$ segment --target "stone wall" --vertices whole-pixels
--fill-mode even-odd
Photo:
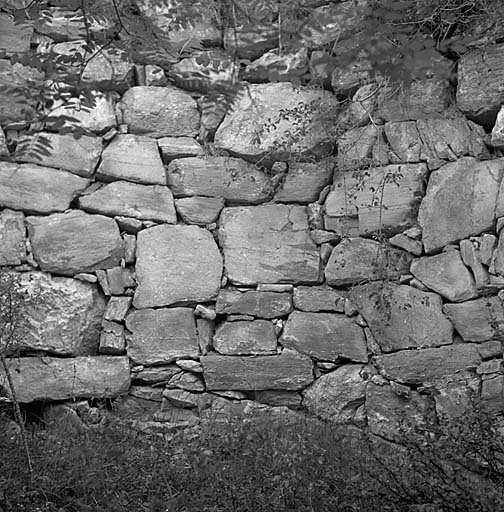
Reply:
[[[304,411],[341,422],[367,423],[375,433],[389,436],[401,419],[431,414],[460,416],[474,393],[495,413],[504,410],[503,340],[504,302],[504,168],[502,126],[492,129],[503,101],[504,44],[467,53],[458,61],[458,86],[429,72],[398,93],[381,83],[363,84],[362,74],[339,68],[330,73],[318,64],[325,44],[347,24],[348,2],[311,8],[322,26],[299,51],[278,56],[273,25],[235,40],[211,18],[176,32],[178,38],[207,35],[201,56],[184,58],[170,67],[134,63],[114,53],[92,60],[84,78],[96,88],[96,102],[91,108],[55,110],[76,117],[95,136],[46,132],[25,136],[19,104],[7,93],[0,95],[0,265],[17,272],[27,293],[29,313],[23,336],[11,350],[21,355],[10,362],[19,401],[64,401],[78,398],[115,397],[118,414],[146,425],[191,425],[214,414]],[[82,43],[82,26],[63,17],[21,28],[0,12],[0,47],[10,52],[46,52],[48,44],[61,55]],[[236,50],[240,60],[240,75],[247,87],[224,117],[211,87],[238,71],[231,57]],[[26,85],[28,80],[43,81],[39,71],[2,59],[0,83]],[[268,69],[279,65],[295,70],[303,85],[267,81]],[[29,149],[48,139],[52,149],[36,158]],[[432,66],[451,68],[454,63],[440,56]],[[0,374],[0,394],[10,396],[4,375]],[[214,55],[219,55],[219,70],[211,66]]]

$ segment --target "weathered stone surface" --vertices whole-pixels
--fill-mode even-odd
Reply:
[[[266,391],[257,391],[250,394],[255,401],[274,407],[288,407],[292,409],[300,409],[301,407],[302,396],[298,392],[284,391],[279,390],[277,391],[268,390]]]
[[[452,343],[452,325],[442,313],[442,304],[441,299],[437,294],[424,292],[410,286],[404,285],[387,284],[380,282],[376,282],[356,287],[350,294],[350,298],[366,321],[376,341],[384,352],[389,352],[409,348],[433,347]]]
[[[224,253],[226,276],[235,284],[251,285],[259,283],[297,283],[302,284],[317,283],[319,279],[319,256],[316,246],[307,233],[307,220],[305,208],[298,206],[276,205],[267,205],[255,207],[243,207],[225,208],[221,214],[219,230],[219,241]]]
[[[177,220],[172,193],[168,187],[160,185],[147,186],[123,181],[117,181],[105,185],[89,194],[82,195],[79,199],[79,207],[86,211],[111,216],[120,215],[145,220],[175,224]]]
[[[451,321],[455,328],[465,341],[482,342],[495,338],[501,338],[501,325],[504,320],[504,307],[499,297],[494,296],[468,301],[462,304],[445,304],[443,310],[446,315]]]
[[[504,76],[504,70],[502,59],[504,52],[504,44],[490,45],[484,49],[466,53],[461,57],[458,68],[457,104],[461,111],[469,118],[483,125],[492,126],[495,121],[498,112],[504,100],[504,93],[500,85]]]
[[[225,49],[243,59],[252,60],[257,59],[267,51],[276,47],[278,43],[278,31],[273,25],[267,24],[256,24],[252,25],[249,23],[243,26],[239,26],[228,28],[224,30],[224,45]]]
[[[3,131],[0,126],[0,157],[8,157],[10,154],[7,144],[7,143],[4,131]]]
[[[227,114],[215,135],[215,147],[229,151],[232,154],[253,161],[265,159],[269,161],[290,160],[294,154],[303,154],[321,156],[326,156],[332,151],[333,143],[332,138],[326,127],[332,125],[331,120],[337,107],[337,98],[327,91],[304,88],[296,88],[289,82],[249,85],[247,94],[240,95],[232,111]],[[300,127],[303,135],[295,140],[290,136],[293,120],[299,121],[298,109],[304,110]],[[282,115],[281,111],[287,111],[287,115]]]
[[[23,53],[29,51],[30,47],[30,41],[33,31],[33,27],[28,23],[18,24],[14,23],[13,17],[6,13],[2,12],[0,15],[0,50],[4,50],[8,56],[14,53]]]
[[[504,104],[498,112],[494,127],[493,127],[491,135],[491,142],[493,146],[500,149],[504,148]]]
[[[420,258],[413,261],[410,270],[413,275],[427,287],[452,302],[461,302],[473,298],[477,295],[475,282],[471,273],[464,264],[459,251],[454,250],[446,252],[433,256]]]
[[[498,243],[493,253],[490,266],[490,272],[495,273],[499,275],[504,276],[504,230],[501,230],[499,236]],[[498,210],[500,207],[498,204]],[[498,200],[501,201],[501,198]]]
[[[235,289],[221,289],[217,298],[216,307],[216,313],[221,314],[243,314],[250,315],[261,318],[273,318],[288,315],[292,310],[292,296],[288,293],[282,293],[252,290],[243,292]]]
[[[99,346],[99,353],[109,355],[122,355],[125,353],[126,347],[124,332],[124,326],[113,322],[105,321],[102,323],[103,330],[100,335]]]
[[[204,149],[196,140],[190,137],[163,137],[156,140],[162,155],[162,160],[166,163],[168,163],[175,159],[177,159],[189,157],[204,156]]]
[[[158,147],[156,141],[149,138],[128,134],[117,135],[110,144],[103,152],[101,163],[97,171],[97,178],[103,181],[124,180],[145,184],[157,184],[166,185],[166,179],[162,161],[159,155]]]
[[[214,349],[219,353],[225,355],[253,355],[276,354],[277,338],[275,332],[275,327],[272,322],[265,320],[256,320],[252,321],[247,321],[225,322],[218,327],[214,335],[213,342]]]
[[[184,222],[188,224],[206,225],[216,221],[225,204],[224,199],[220,197],[191,196],[186,198],[180,198],[175,200],[175,207],[178,213]]]
[[[138,234],[136,271],[138,284],[133,301],[135,307],[140,308],[162,306],[180,303],[205,302],[215,297],[219,291],[222,271],[222,258],[218,248],[210,232],[196,226],[170,226],[164,225],[143,230]]]
[[[372,374],[369,368],[364,365],[344,365],[330,373],[322,376],[303,392],[303,406],[311,413],[325,419],[339,423],[353,422],[363,418],[363,409],[366,394],[367,380]]]
[[[340,220],[350,223],[357,217],[359,234],[366,234],[382,230],[393,234],[403,231],[416,223],[416,213],[425,189],[425,183],[428,173],[427,166],[422,163],[418,164],[391,165],[371,168],[365,171],[370,174],[363,178],[355,177],[347,172],[337,172],[334,177],[334,190],[330,192],[326,200],[326,218]],[[326,222],[326,229],[330,229]]]
[[[114,267],[119,264],[123,254],[123,245],[117,225],[112,219],[99,215],[90,215],[80,211],[75,210],[62,214],[55,214],[45,217],[27,217],[29,238],[32,246],[33,256],[42,269],[57,274],[70,276],[78,273]]]
[[[60,42],[68,40],[78,40],[86,37],[86,29],[83,16],[77,11],[71,11],[57,7],[52,7],[50,11],[50,16],[42,16],[35,20],[35,26],[37,33],[42,34],[51,38],[56,42]]]
[[[319,360],[334,361],[341,358],[364,363],[368,361],[366,342],[363,329],[352,320],[344,315],[329,313],[312,313],[295,311],[289,317],[285,325],[283,333],[279,341],[285,347],[290,348]]]
[[[110,297],[104,315],[104,319],[110,321],[122,322],[124,319],[128,311],[132,301],[132,297],[125,296],[121,297],[120,296]]]
[[[136,282],[134,276],[134,269],[122,267],[123,266],[117,266],[106,270],[96,270],[96,274],[99,282],[105,295],[125,295],[127,288],[136,288]]]
[[[135,311],[127,316],[126,325],[132,335],[127,337],[127,355],[137,364],[149,365],[170,363],[179,358],[198,357],[199,350],[194,317],[191,308],[163,308],[161,309],[144,309]]]
[[[206,385],[208,390],[295,390],[302,389],[313,381],[312,366],[310,358],[294,351],[284,350],[281,354],[269,356],[259,356],[252,358],[209,354],[201,357]]]
[[[176,197],[181,197],[195,195],[225,198],[230,204],[257,204],[267,201],[273,193],[270,180],[266,174],[251,164],[240,159],[228,157],[212,157],[204,158],[190,157],[172,161],[168,166],[167,175],[167,182]]]
[[[481,400],[483,403],[486,410],[492,413],[501,413],[504,408],[502,398],[504,394],[504,375],[500,374],[490,375],[483,379],[481,385]]]
[[[119,109],[122,113],[122,122],[128,125],[130,133],[147,135],[156,138],[168,136],[185,136],[192,137],[198,134],[200,121],[200,117],[195,100],[187,93],[172,86],[161,87],[147,86],[136,86],[129,89],[124,95],[119,105]]]
[[[400,248],[416,256],[421,256],[423,250],[423,246],[421,242],[405,235],[401,233],[389,239],[389,242],[392,246]]]
[[[288,173],[275,194],[274,201],[282,203],[294,203],[307,204],[318,200],[320,193],[324,187],[332,183],[332,175],[337,161],[333,158],[327,158],[315,163],[310,163],[294,162],[290,164]]]
[[[84,135],[78,139],[75,139],[72,134],[64,135],[46,132],[41,132],[29,137],[21,138],[16,149],[15,158],[17,162],[29,162],[44,166],[62,169],[86,178],[90,177],[94,172],[102,151],[102,139],[99,137],[92,137]],[[50,154],[45,154],[35,150],[38,145],[42,145]]]
[[[181,369],[175,365],[158,365],[160,366],[146,367],[140,366],[141,370],[132,372],[132,379],[136,382],[141,382],[147,384],[155,384],[163,382],[166,383],[175,375],[182,373]]]
[[[44,214],[63,211],[69,208],[71,201],[88,186],[89,180],[64,171],[30,164],[16,164],[9,162],[0,162],[0,207],[5,207],[32,213]]]
[[[84,398],[88,397],[93,398],[114,397],[126,392],[129,388],[130,382],[129,362],[127,357],[98,356],[100,357],[81,357],[65,359],[64,358],[36,357],[16,358],[9,361],[9,366],[13,380],[17,400],[22,403],[27,403],[39,400],[62,400],[79,397]],[[9,388],[6,381],[5,373],[0,368],[0,395],[9,396]]]
[[[342,171],[358,169],[362,167],[369,167],[371,164],[378,165],[380,164],[373,159],[373,151],[378,139],[378,127],[372,124],[366,126],[353,128],[344,133],[338,140],[338,170]]]
[[[169,389],[182,389],[188,391],[201,392],[205,391],[205,386],[202,378],[198,375],[191,372],[181,372],[172,377],[169,381],[166,386]]]
[[[307,312],[318,312],[329,311],[342,313],[344,310],[341,301],[345,299],[346,293],[344,292],[336,291],[330,288],[301,286],[297,286],[294,290],[293,300],[295,308]]]
[[[291,53],[284,53],[281,55],[274,51],[269,51],[249,64],[244,70],[243,79],[249,82],[256,83],[262,83],[272,81],[288,81],[294,77],[301,77],[308,71],[308,57],[306,48],[300,48],[297,52]],[[273,76],[277,80],[270,80]]]
[[[196,321],[197,325],[198,339],[198,343],[200,348],[200,352],[202,355],[206,355],[212,347],[212,343],[214,330],[214,321],[203,318],[197,318]]]
[[[430,175],[427,191],[420,208],[418,218],[420,224],[423,229],[423,242],[426,253],[431,253],[452,242],[478,234],[493,227],[498,190],[504,171],[504,163],[502,159],[480,162],[470,157],[465,157],[455,162],[447,164]]]
[[[449,375],[468,369],[474,369],[480,364],[481,360],[477,350],[477,345],[462,343],[436,348],[425,348],[421,350],[407,350],[376,357],[377,363],[385,377],[406,384],[417,384],[428,383]]]
[[[26,260],[26,232],[23,213],[7,209],[0,211],[0,266],[9,265],[19,265]]]
[[[402,251],[390,248],[386,249],[378,241],[361,238],[346,238],[334,248],[325,269],[326,283],[332,286],[339,286],[358,283],[367,280],[373,280],[382,279],[386,276],[398,276],[408,271],[412,258],[410,254]]]

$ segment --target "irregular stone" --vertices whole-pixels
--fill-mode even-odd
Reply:
[[[460,243],[460,251],[463,263],[470,268],[474,277],[475,284],[477,289],[481,288],[489,283],[489,276],[487,270],[483,266],[479,258],[477,249],[470,240],[462,240]]]
[[[205,302],[217,296],[220,286],[222,271],[222,258],[218,248],[210,232],[196,226],[175,226],[161,225],[141,231],[138,235],[136,272],[138,284],[132,303],[138,308],[153,307],[184,303]]]
[[[130,133],[141,134],[156,138],[168,136],[176,137],[181,136],[193,137],[199,133],[200,117],[195,100],[187,93],[172,86],[160,87],[136,86],[129,89],[124,95],[118,107],[122,115],[122,122],[128,125]]]
[[[127,217],[117,216],[116,215],[115,219],[118,225],[121,230],[127,233],[131,233],[133,236],[139,232],[143,228],[143,224],[140,220]]]
[[[211,320],[215,320],[216,316],[217,316],[215,310],[213,306],[209,307],[206,307],[200,304],[199,304],[195,307],[194,314],[195,316],[199,316],[206,319]]]
[[[478,257],[482,264],[489,266],[491,262],[494,250],[497,244],[497,238],[492,234],[484,234],[481,238],[478,253]]]
[[[377,95],[378,88],[376,82],[360,86],[353,96],[350,102],[343,111],[340,117],[340,121],[342,125],[348,128],[367,125],[377,106]],[[312,57],[315,52],[313,52]]]
[[[132,335],[128,337],[127,351],[128,357],[138,364],[152,365],[157,364],[168,364],[179,358],[198,357],[199,350],[195,323],[191,308],[163,308],[161,309],[143,309],[135,311],[126,317],[126,325]]]
[[[102,158],[96,177],[100,180],[104,181],[125,180],[143,184],[155,184],[166,185],[166,179],[162,161],[160,157],[156,141],[149,138],[128,134],[117,135],[105,150],[103,151]]]
[[[294,289],[293,299],[295,308],[307,312],[320,312],[325,311],[338,312],[343,313],[343,306],[339,305],[341,299],[345,297],[345,292],[337,291],[330,288],[299,286]]]
[[[434,256],[420,258],[413,261],[411,265],[410,272],[427,287],[452,302],[462,302],[473,298],[477,295],[475,282],[471,273],[464,264],[461,257],[460,252],[455,250],[455,251],[444,252]]]
[[[367,382],[371,374],[370,369],[364,365],[344,365],[329,373],[318,378],[313,384],[303,391],[303,405],[310,413],[324,419],[339,423],[349,423],[360,419],[365,401]]]
[[[124,354],[126,350],[126,346],[124,332],[124,328],[122,325],[111,322],[104,321],[103,326],[103,330],[100,335],[99,350],[99,354],[114,355],[120,355]]]
[[[134,276],[134,270],[118,266],[119,267],[114,267],[105,271],[97,270],[96,273],[105,295],[125,295],[127,288],[136,288],[136,282]]]
[[[180,360],[176,361],[176,365],[183,370],[188,371],[195,373],[201,373],[203,372],[203,368],[200,362],[188,359],[186,360]]]
[[[457,106],[469,118],[485,126],[492,126],[502,103],[504,103],[504,94],[499,86],[504,75],[504,69],[502,65],[502,56],[504,52],[504,44],[496,44],[464,54],[460,59],[458,66]]]
[[[361,238],[346,238],[334,248],[325,269],[326,282],[331,286],[339,286],[358,283],[367,280],[378,280],[387,277],[398,276],[408,271],[412,258],[410,254],[399,250],[385,247],[379,242],[374,240]]]
[[[176,389],[165,389],[163,392],[163,397],[171,403],[174,407],[187,408],[194,408],[201,410],[208,408],[215,397],[208,393],[192,393],[188,391]]]
[[[159,409],[160,405],[158,402],[143,399],[131,396],[132,395],[125,395],[114,402],[114,413],[117,417],[125,419],[129,421],[142,422],[147,422],[152,421]]]
[[[67,40],[78,40],[86,37],[86,27],[84,22],[84,18],[79,11],[73,11],[67,10],[57,7],[53,7],[45,13],[49,16],[44,15],[35,20],[35,26],[37,33],[42,34],[51,38],[56,42],[61,42]]]
[[[315,229],[310,231],[310,236],[314,242],[318,245],[328,244],[331,245],[335,245],[341,241],[341,237],[333,232],[319,229]]]
[[[175,207],[178,213],[184,222],[188,224],[206,225],[216,221],[218,218],[221,211],[225,204],[223,198],[217,197],[192,196],[185,198],[180,198],[175,200]]]
[[[166,386],[169,389],[182,389],[188,391],[201,392],[205,391],[205,384],[200,376],[190,372],[182,372],[172,377]]]
[[[259,283],[257,286],[256,290],[259,292],[272,292],[279,293],[288,292],[292,292],[293,288],[293,284],[275,284]]]
[[[0,266],[11,265],[19,265],[26,260],[26,232],[23,213],[4,208],[0,213]]]
[[[9,157],[10,153],[7,144],[6,138],[4,132],[0,126],[0,157]]]
[[[116,181],[94,190],[88,194],[84,193],[79,199],[80,208],[91,213],[96,213],[111,216],[120,215],[145,220],[150,220],[172,224],[176,224],[177,220],[172,193],[168,187],[159,185],[148,186],[122,181]]]
[[[209,354],[200,358],[204,371],[204,377],[208,391],[209,390],[300,390],[313,382],[312,365],[310,358],[289,350],[284,350],[281,354],[270,356],[259,356],[252,358]]]
[[[221,289],[217,298],[216,309],[216,314],[244,314],[251,315],[256,317],[269,319],[287,315],[292,311],[292,297],[290,293],[259,291],[253,290],[242,292],[235,289]]]
[[[494,250],[489,270],[493,274],[498,274],[502,276],[504,275],[504,230],[501,230],[499,234],[499,238],[497,246]]]
[[[495,160],[480,162],[470,157],[465,157],[455,162],[449,163],[430,175],[426,193],[419,210],[418,219],[423,231],[423,241],[425,252],[431,253],[440,249],[450,243],[473,235],[477,235],[492,228],[494,223],[498,189],[502,179],[504,168],[504,160]]]
[[[480,379],[474,375],[471,371],[465,371],[439,379],[435,385],[435,392],[433,393],[436,411],[438,418],[442,420],[449,420],[464,419],[464,416],[474,411],[474,400],[478,399],[478,395],[480,386]]]
[[[102,151],[102,139],[99,137],[93,137],[84,135],[78,139],[75,139],[72,134],[64,135],[46,132],[40,132],[30,136],[21,138],[18,142],[15,155],[15,160],[19,162],[30,162],[44,166],[62,169],[89,179],[94,172]],[[44,152],[36,149],[42,147],[44,148]],[[49,153],[45,155],[45,150]]]
[[[285,203],[296,203],[305,204],[317,201],[320,193],[324,187],[332,183],[332,177],[336,162],[334,158],[330,157],[314,163],[310,163],[294,162],[290,164],[288,173],[277,190],[274,197],[274,202]]]
[[[224,254],[225,264],[225,274],[232,283],[240,285],[253,285],[259,283],[289,283],[310,284],[319,282],[320,257],[316,246],[308,235],[306,209],[299,206],[275,205],[267,205],[255,207],[243,207],[225,208],[221,214],[219,230],[219,242]]]
[[[481,393],[480,397],[486,410],[495,413],[499,413],[504,410],[502,398],[504,394],[504,375],[498,374],[499,375],[489,376],[486,378],[482,379],[481,389]]]
[[[168,365],[166,366],[161,365],[157,366],[143,368],[137,372],[132,374],[132,379],[136,382],[141,382],[147,384],[151,384],[167,383],[173,376],[178,374],[182,372],[180,368],[174,365]]]
[[[29,238],[31,242],[33,256],[42,269],[57,274],[72,276],[78,273],[110,268],[119,264],[123,254],[123,246],[117,225],[112,219],[99,215],[90,215],[77,210],[73,210],[67,213],[55,214],[45,217],[27,217]]]
[[[328,361],[335,361],[340,358],[356,362],[362,362],[366,363],[368,359],[366,343],[364,332],[355,322],[345,316],[331,313],[315,313],[294,311],[289,317],[284,328],[283,333],[279,341],[284,347],[292,349],[316,359]]]
[[[0,15],[0,49],[6,52],[7,57],[13,54],[24,53],[30,51],[30,42],[33,31],[32,25],[27,23],[15,23],[13,17],[6,13],[2,12]]]
[[[294,78],[300,79],[308,70],[308,57],[306,48],[300,48],[297,52],[285,53],[279,55],[274,51],[269,51],[249,64],[244,70],[243,79],[252,83],[277,82],[284,82],[289,81]]]
[[[173,160],[189,157],[200,157],[204,156],[204,148],[194,139],[190,137],[163,137],[158,139],[157,140],[158,146],[161,153],[163,162],[167,164]]]
[[[13,381],[17,400],[22,403],[37,401],[63,400],[77,397],[86,398],[109,398],[118,396],[127,391],[130,385],[129,361],[127,357],[100,356],[98,357],[54,358],[46,357],[26,357],[9,360],[9,367]],[[0,395],[11,397],[5,374],[0,368]]]
[[[148,64],[144,66],[145,80],[145,84],[139,83],[136,85],[156,86],[160,86],[165,87],[168,83],[168,79],[163,68],[159,66],[155,65]]]
[[[159,388],[153,388],[149,386],[133,385],[129,390],[128,395],[144,400],[148,400],[160,403],[163,398],[163,389]]]
[[[478,347],[478,351],[482,359],[487,359],[495,357],[503,356],[503,348],[502,344],[500,340],[490,340],[485,342],[480,343]]]
[[[501,359],[493,359],[491,360],[482,362],[476,369],[476,373],[479,375],[483,375],[501,372],[503,360]]]
[[[258,391],[251,393],[253,399],[258,402],[274,407],[287,407],[291,409],[301,409],[302,396],[297,392],[283,391],[279,390],[277,391],[268,390],[264,391]]]
[[[496,121],[491,134],[491,144],[495,147],[500,149],[504,148],[504,105],[502,105],[497,115]]]
[[[232,111],[228,112],[215,135],[215,146],[250,161],[261,161],[265,163],[277,161],[287,161],[292,159],[293,155],[313,155],[320,158],[331,153],[333,148],[333,138],[325,127],[332,126],[334,114],[337,108],[337,98],[329,92],[306,88],[295,88],[289,81],[280,83],[258,84],[248,85],[248,93],[240,95]],[[291,133],[293,121],[300,124],[301,136],[293,138]]]
[[[268,51],[276,47],[278,43],[278,31],[273,25],[267,24],[248,24],[224,29],[224,48],[232,54],[235,54],[242,59],[253,60],[258,58]]]
[[[26,213],[45,214],[67,210],[75,197],[88,186],[89,180],[64,171],[30,164],[17,164],[9,162],[0,162],[0,207],[9,208],[25,211]]]
[[[276,354],[277,340],[273,323],[266,320],[254,320],[249,321],[225,322],[218,326],[214,335],[213,342],[214,349],[219,353],[225,355],[245,355]]]
[[[176,197],[196,195],[215,197],[222,197],[232,204],[257,204],[267,201],[273,193],[270,181],[266,174],[251,164],[239,159],[228,157],[212,157],[204,158],[190,157],[172,161],[168,166],[167,175],[167,182]]]
[[[350,298],[356,305],[360,313],[368,324],[373,336],[383,351],[388,352],[409,348],[435,347],[452,343],[453,326],[443,314],[441,298],[437,294],[424,292],[410,286],[379,282],[375,282],[354,288],[350,294]]]
[[[214,322],[207,319],[201,318],[197,318],[196,321],[197,325],[198,341],[201,355],[206,355],[212,347],[213,336],[214,330]]]
[[[123,233],[122,235],[124,246],[124,259],[126,265],[134,265],[136,258],[136,239],[135,235]],[[117,223],[117,218],[116,221]]]
[[[421,256],[423,250],[423,246],[421,242],[413,239],[401,233],[389,239],[389,242],[392,246],[400,248],[416,256]]]
[[[378,134],[378,129],[375,125],[371,124],[366,126],[353,128],[343,134],[338,140],[338,169],[342,171],[358,169],[362,167],[369,167],[372,165],[380,165],[373,161],[373,148],[377,142]]]

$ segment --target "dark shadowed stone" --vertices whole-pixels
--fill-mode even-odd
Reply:
[[[425,348],[421,350],[403,350],[393,354],[377,356],[376,361],[385,377],[406,384],[417,384],[428,383],[449,375],[468,369],[475,369],[481,361],[476,344],[461,343],[437,348]]]
[[[188,224],[206,225],[215,222],[225,204],[223,197],[213,197],[193,196],[191,197],[175,199],[175,206],[178,213],[184,222]]]
[[[219,230],[219,241],[224,253],[226,276],[235,284],[251,285],[259,283],[293,283],[306,284],[319,282],[320,257],[316,246],[309,236],[306,209],[300,206],[274,205],[264,205],[266,206],[225,208],[221,214]]]
[[[258,402],[275,407],[288,407],[292,409],[300,409],[302,398],[298,392],[282,391],[280,390],[276,391],[270,390],[265,391],[259,391],[250,393],[250,398]]]
[[[96,398],[115,397],[126,392],[130,386],[130,373],[128,357],[99,356],[97,357],[56,358],[44,357],[26,357],[9,360],[9,367],[12,377],[17,400],[22,403],[45,400],[63,400],[72,398]],[[10,395],[4,371],[0,368],[0,394],[6,396]]]
[[[89,180],[64,171],[30,164],[16,164],[8,162],[0,162],[0,207],[10,208],[36,214],[44,214],[63,211],[69,208],[71,201],[88,186]]]
[[[504,230],[501,229],[499,235],[498,244],[493,253],[490,266],[490,272],[504,277]],[[501,186],[501,190],[499,193],[499,203],[501,203],[504,199],[503,191]],[[503,207],[499,204],[497,208],[499,210]]]
[[[125,216],[133,218],[175,224],[177,220],[172,193],[168,187],[160,185],[147,186],[123,181],[118,181],[102,186],[101,188],[79,198],[79,206],[86,211],[111,216]]]
[[[119,264],[123,255],[123,244],[116,222],[109,218],[99,215],[90,215],[74,209],[68,213],[51,215],[46,217],[27,217],[29,238],[32,246],[33,256],[42,269],[57,274],[72,276],[78,273],[89,272],[99,269],[111,268]]]
[[[232,356],[212,355],[202,356],[201,361],[204,371],[204,378],[208,390],[298,390],[304,388],[313,381],[312,364],[310,358],[294,351],[284,350],[281,354],[269,356],[259,356],[252,358]]]
[[[492,228],[495,220],[495,212],[499,188],[504,171],[504,159],[480,162],[470,157],[465,157],[455,162],[447,164],[431,174],[426,193],[421,205],[418,216],[419,223],[423,229],[423,241],[425,252],[431,253],[440,249],[450,243],[479,234]]]
[[[134,311],[126,317],[126,326],[132,334],[127,340],[127,351],[128,357],[138,364],[150,365],[171,363],[179,358],[194,358],[199,356],[199,350],[195,322],[192,310],[188,308],[165,308],[161,309],[146,309]]]
[[[167,172],[167,181],[175,197],[181,197],[195,195],[215,197],[222,197],[232,204],[257,204],[267,201],[272,194],[272,186],[267,175],[253,165],[240,159],[228,157],[210,157],[206,158],[191,157],[174,160],[169,164]]]
[[[218,293],[220,287],[222,271],[222,258],[218,248],[210,232],[196,226],[173,226],[163,225],[143,230],[138,234],[136,271],[138,284],[133,301],[136,308],[154,307],[182,303],[204,302],[213,299]]]
[[[9,265],[20,265],[26,258],[26,232],[23,213],[7,209],[0,212],[0,266]]]
[[[276,354],[277,339],[274,324],[266,320],[256,320],[252,321],[247,321],[225,322],[218,327],[214,335],[213,342],[214,349],[221,354],[226,355],[247,355]]]
[[[346,296],[346,292],[336,291],[330,288],[299,286],[294,289],[293,299],[295,308],[303,311],[312,312],[330,311],[335,312],[343,312],[343,307],[339,304]]]
[[[352,320],[344,315],[329,313],[314,313],[294,311],[288,318],[282,335],[279,341],[285,347],[293,349],[320,360],[334,361],[340,358],[346,359],[356,362],[368,362],[366,342],[363,329]]]
[[[224,45],[225,49],[243,59],[252,60],[259,58],[267,51],[276,47],[278,43],[278,32],[275,26],[268,24],[253,24],[247,23],[246,25],[227,28],[224,31]]]
[[[252,290],[243,292],[235,289],[222,289],[217,298],[216,309],[216,313],[221,314],[243,314],[250,315],[261,318],[273,318],[288,315],[292,310],[292,297],[290,293],[282,293]]]
[[[349,297],[366,321],[376,341],[384,352],[388,352],[408,348],[414,348],[433,347],[452,343],[452,325],[442,313],[442,304],[441,299],[437,294],[424,292],[406,285],[396,285],[391,283],[375,282],[354,288],[351,292]]]

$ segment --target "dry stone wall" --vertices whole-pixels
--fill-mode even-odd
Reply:
[[[18,106],[7,93],[0,96],[0,266],[17,273],[29,299],[25,335],[9,348],[17,397],[22,402],[115,397],[117,413],[149,429],[159,422],[166,426],[193,425],[212,415],[262,412],[265,404],[291,415],[300,410],[339,422],[367,423],[374,433],[390,437],[402,418],[418,419],[424,414],[461,415],[474,392],[493,412],[504,413],[503,333],[504,313],[504,168],[501,109],[504,44],[472,52],[460,58],[458,88],[430,73],[393,95],[384,83],[364,83],[362,76],[343,68],[328,74],[317,62],[331,36],[352,37],[350,1],[310,8],[320,27],[297,53],[278,54],[276,24],[251,31],[238,26],[233,37],[212,16],[174,33],[173,38],[203,37],[208,66],[193,57],[182,59],[171,68],[133,63],[112,52],[92,60],[83,78],[95,87],[96,102],[91,109],[61,109],[95,135],[78,138],[46,131],[27,137]],[[82,44],[82,26],[62,16],[21,29],[1,13],[0,48],[35,53],[50,45],[61,55]],[[207,93],[214,83],[236,73],[235,50],[248,88],[223,118]],[[0,59],[0,83],[41,85],[40,71]],[[267,83],[268,70],[280,62],[302,79],[301,87],[284,81]],[[50,141],[51,150],[35,158],[30,152],[43,138]],[[5,375],[0,373],[0,394],[10,397]],[[453,63],[440,56],[432,65],[451,67]],[[142,12],[150,9],[148,1],[138,0]],[[211,68],[214,56],[219,55],[220,69]]]

